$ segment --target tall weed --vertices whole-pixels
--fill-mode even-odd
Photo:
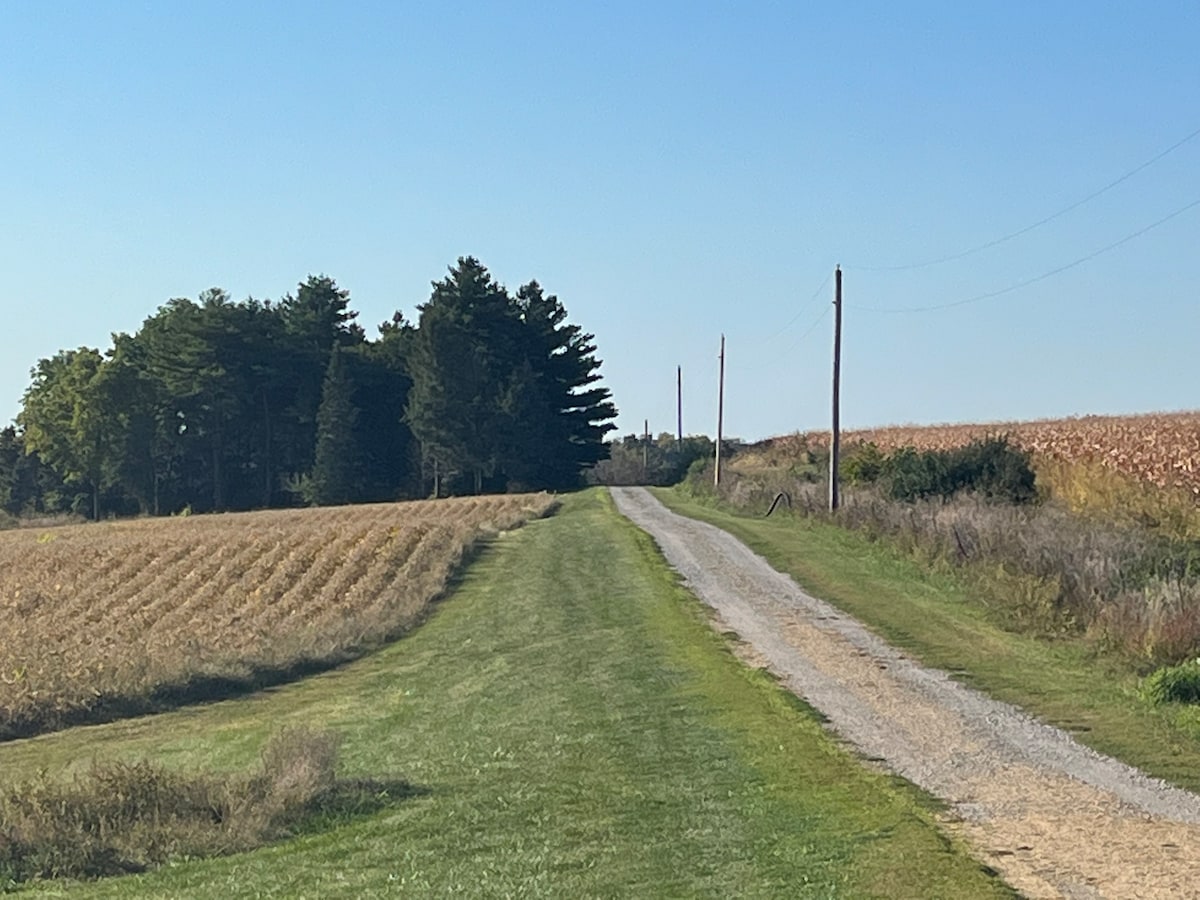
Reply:
[[[91,879],[145,870],[175,858],[223,855],[248,850],[293,834],[311,818],[327,814],[330,809],[377,809],[388,797],[378,783],[337,781],[336,776],[338,738],[330,732],[294,727],[276,733],[264,747],[259,769],[253,773],[228,775],[175,771],[149,761],[96,763],[70,780],[53,780],[44,773],[34,780],[0,788],[0,884],[47,878]],[[405,786],[398,782],[390,785],[392,795],[403,795]]]

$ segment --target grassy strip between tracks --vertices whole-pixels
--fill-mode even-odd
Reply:
[[[931,571],[914,559],[862,535],[828,524],[786,514],[766,518],[741,515],[672,490],[655,490],[656,496],[677,512],[715,524],[733,534],[813,594],[841,608],[924,663],[951,672],[958,679],[1074,733],[1079,741],[1181,786],[1200,791],[1200,708],[1171,704],[1155,709],[1140,696],[1138,678],[1105,660],[1080,642],[1042,640],[1005,631],[996,625],[950,572]]]
[[[702,606],[678,586],[650,539],[616,515],[606,494],[593,491],[567,498],[559,515],[502,537],[475,562],[425,626],[388,648],[338,670],[252,697],[141,719],[85,728],[0,746],[0,770],[7,778],[47,767],[54,774],[90,758],[149,756],[173,766],[222,770],[249,769],[267,733],[292,723],[331,729],[342,735],[342,776],[408,784],[412,791],[373,814],[337,821],[264,849],[220,859],[182,861],[145,874],[87,884],[49,882],[25,886],[30,893],[112,897],[497,896],[992,897],[1012,893],[937,829],[932,803],[909,785],[864,767],[829,738],[814,714],[764,675],[741,664],[707,623]]]

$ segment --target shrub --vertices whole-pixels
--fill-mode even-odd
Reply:
[[[1166,702],[1189,703],[1200,703],[1200,659],[1195,659],[1178,665],[1160,668],[1146,679],[1145,692],[1148,699],[1157,705]]]
[[[919,451],[910,447],[899,450],[883,461],[882,474],[892,498],[908,502],[937,496],[946,499],[960,492],[971,491],[991,499],[1014,503],[1026,503],[1036,499],[1035,476],[1028,453],[1011,446],[1005,438],[992,438],[955,449]]]
[[[634,485],[645,484],[666,486],[681,483],[694,466],[713,459],[715,449],[714,441],[704,436],[689,435],[680,442],[670,433],[663,433],[647,443],[642,436],[630,434],[622,440],[608,443],[609,458],[600,461],[585,474],[589,484],[615,485]],[[727,440],[724,444],[725,453],[730,453],[737,445]]]
[[[873,483],[879,480],[885,472],[886,459],[875,443],[867,443],[850,447],[840,462],[840,473],[846,484],[856,484]]]

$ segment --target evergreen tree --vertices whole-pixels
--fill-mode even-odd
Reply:
[[[379,338],[353,348],[344,356],[354,388],[353,402],[358,411],[355,441],[361,465],[363,499],[369,501],[392,500],[405,496],[414,497],[421,495],[419,446],[404,419],[411,383],[408,371],[409,348],[415,331],[398,311],[392,319],[379,326]]]
[[[413,381],[405,415],[410,428],[442,471],[460,471],[470,476],[476,494],[482,490],[484,478],[495,473],[499,460],[505,421],[501,401],[511,373],[516,322],[507,293],[474,257],[460,258],[444,280],[434,283],[430,300],[421,306],[418,327],[411,345],[410,370]]]
[[[413,384],[407,409],[410,427],[443,472],[458,470],[473,473],[476,492],[490,476],[495,485],[512,489],[565,488],[579,485],[582,471],[605,456],[604,436],[612,429],[616,412],[607,389],[595,385],[600,378],[592,335],[566,321],[567,312],[555,295],[546,295],[536,281],[522,287],[515,298],[493,281],[485,268],[472,257],[461,258],[445,280],[435,283],[431,300],[422,307],[409,361]]]
[[[38,364],[15,430],[0,439],[0,505],[9,510],[107,509],[111,512],[242,509],[295,501],[289,485],[307,478],[306,499],[326,503],[418,496],[424,491],[423,464],[430,461],[454,491],[573,487],[584,470],[602,457],[615,410],[599,376],[593,337],[569,322],[563,305],[532,281],[512,297],[475,258],[463,257],[436,283],[415,328],[399,314],[381,326],[378,340],[367,340],[349,307],[349,295],[327,276],[311,276],[278,304],[248,299],[237,303],[218,288],[164,304],[133,334],[114,334],[111,349],[66,351]]]
[[[329,505],[349,503],[360,499],[361,491],[355,434],[358,412],[353,402],[354,387],[348,375],[340,347],[334,345],[324,380],[321,400],[317,415],[317,433],[313,467],[307,497],[314,505]]]
[[[529,441],[537,441],[538,445],[526,447],[520,458],[512,461],[513,469],[523,469],[523,480],[541,487],[566,488],[578,485],[583,471],[608,455],[604,437],[616,427],[612,422],[617,414],[609,389],[597,386],[601,362],[595,356],[594,336],[567,322],[567,312],[556,296],[546,294],[536,280],[518,290],[516,301],[518,314],[523,324],[525,356],[536,378],[535,396],[527,402],[538,409],[542,422],[536,426],[531,420],[526,434]]]
[[[350,294],[327,275],[312,275],[298,285],[295,294],[284,295],[277,307],[283,330],[275,355],[285,374],[289,389],[285,403],[284,432],[278,436],[289,452],[281,465],[284,470],[295,474],[311,470],[316,442],[316,416],[322,393],[323,379],[333,346],[345,348],[361,344],[366,339],[362,328],[353,321],[358,314],[349,308]]]

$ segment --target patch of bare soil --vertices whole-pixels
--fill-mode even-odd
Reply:
[[[642,488],[619,488],[612,491],[619,510],[651,535],[687,584],[747,646],[739,651],[753,663],[767,665],[786,685],[828,717],[831,728],[864,756],[898,773],[949,804],[944,825],[964,837],[980,857],[1016,889],[1030,898],[1200,898],[1200,798],[1078,744],[1070,735],[951,680],[945,673],[919,666],[840,611],[812,597],[729,534],[715,527],[671,513]]]

